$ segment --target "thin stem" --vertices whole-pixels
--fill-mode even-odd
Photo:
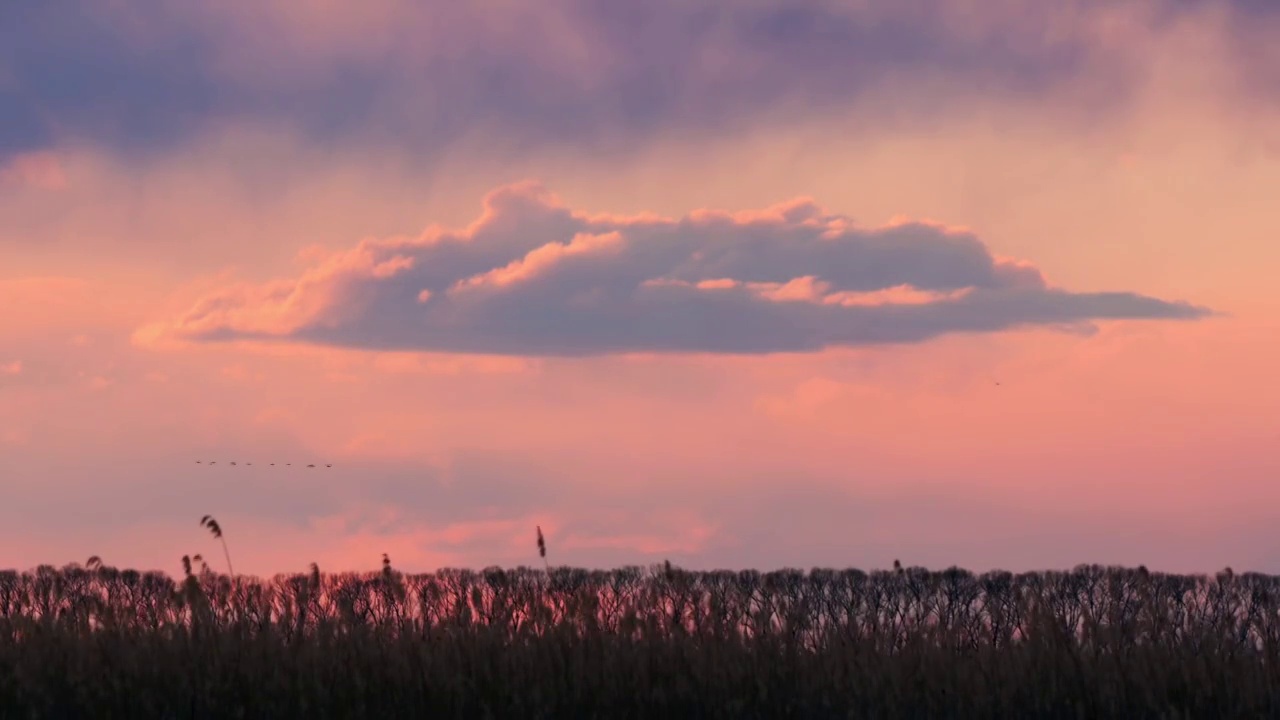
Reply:
[[[234,572],[232,568],[231,560],[225,537],[220,537],[220,539],[224,548],[224,553],[226,560],[228,564],[228,570],[229,576],[234,577]]]

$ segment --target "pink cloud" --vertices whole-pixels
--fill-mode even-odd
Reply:
[[[656,518],[651,518],[644,524],[656,527],[648,532],[628,532],[616,530],[609,532],[594,532],[572,531],[562,537],[550,537],[549,542],[553,547],[572,552],[607,550],[619,550],[635,555],[653,557],[668,555],[695,555],[706,551],[722,527],[717,523],[708,521],[699,513],[686,510],[661,511]],[[623,524],[632,524],[623,519]]]
[[[558,266],[571,261],[576,257],[583,257],[589,260],[592,256],[604,253],[615,253],[621,250],[624,242],[620,233],[613,232],[601,235],[579,234],[566,244],[550,243],[529,251],[524,257],[513,261],[506,266],[460,280],[450,288],[450,295],[456,295],[474,289],[482,290],[487,287],[503,288],[534,280]]]
[[[17,155],[5,161],[0,157],[0,188],[10,185],[49,191],[66,189],[68,183],[66,173],[61,162],[55,153],[38,151]]]
[[[1073,293],[1048,287],[1037,269],[1025,263],[997,260],[974,234],[934,224],[899,223],[865,230],[805,199],[754,212],[696,211],[677,219],[591,215],[569,209],[540,187],[525,182],[489,193],[480,218],[459,231],[433,227],[419,238],[370,239],[318,262],[296,279],[280,279],[259,285],[232,285],[204,296],[185,316],[147,327],[139,337],[202,340],[235,339],[283,339],[339,346],[523,355],[585,355],[645,351],[743,352],[812,351],[831,346],[915,342],[951,332],[985,332],[1023,325],[1061,325],[1101,318],[1196,318],[1205,310],[1129,293]]]

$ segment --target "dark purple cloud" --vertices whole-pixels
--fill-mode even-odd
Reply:
[[[1019,94],[1033,101],[1087,75],[1097,104],[1123,103],[1136,71],[1119,57],[1102,57],[1088,23],[1110,3],[995,3],[983,14],[983,3],[957,4],[919,0],[855,4],[821,0],[700,2],[588,0],[527,6],[558,21],[504,27],[490,5],[459,0],[386,4],[397,13],[388,31],[375,35],[353,22],[351,32],[328,40],[361,45],[364,51],[321,53],[289,39],[324,10],[301,3],[146,0],[124,3],[81,0],[0,2],[0,158],[74,139],[126,153],[161,151],[215,123],[248,119],[281,125],[320,145],[347,140],[385,145],[423,161],[467,133],[478,132],[514,147],[562,143],[576,148],[628,149],[666,127],[708,133],[749,125],[777,113],[808,116],[851,107],[870,89],[892,82],[899,105],[860,108],[907,122],[943,122],[946,117],[946,95]],[[1149,22],[1164,23],[1210,4],[1209,0],[1166,0],[1153,4]],[[1245,27],[1252,18],[1276,16],[1275,4],[1255,1],[1230,5]],[[1252,55],[1242,55],[1242,71],[1275,76]],[[227,72],[237,58],[251,64],[252,72]],[[584,58],[562,49],[572,44],[587,48]],[[1082,120],[1100,108],[1081,106]]]
[[[833,346],[918,342],[953,332],[987,332],[1032,325],[1058,326],[1112,318],[1190,319],[1207,315],[1206,309],[1125,292],[1075,293],[1049,286],[1033,266],[994,258],[978,238],[969,233],[917,222],[867,230],[804,199],[762,211],[735,214],[701,211],[682,218],[589,216],[564,207],[535,185],[522,184],[491,192],[480,220],[459,231],[433,230],[417,239],[366,240],[350,251],[332,256],[300,277],[258,286],[232,286],[204,298],[185,318],[162,326],[167,334],[190,339],[277,338],[329,345],[379,349],[557,356],[583,356],[628,352],[770,353],[814,351]]]

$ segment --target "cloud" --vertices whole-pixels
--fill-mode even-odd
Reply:
[[[640,4],[601,0],[530,4],[473,0],[347,4],[285,0],[235,2],[151,0],[127,2],[6,3],[0,11],[0,156],[53,147],[64,141],[85,142],[127,153],[145,153],[177,144],[212,125],[249,119],[287,128],[324,147],[353,136],[423,158],[439,152],[476,130],[516,146],[560,143],[601,148],[629,148],[667,127],[715,134],[780,113],[824,113],[850,107],[887,83],[902,92],[894,105],[859,104],[863,112],[941,121],[948,97],[1013,93],[1036,101],[1067,86],[1089,85],[1074,107],[1088,117],[1098,104],[1123,104],[1143,75],[1131,54],[1132,39],[1212,8],[1239,20],[1228,27],[1239,40],[1237,70],[1265,79],[1274,73],[1257,61],[1270,45],[1262,32],[1238,33],[1275,17],[1274,3],[1173,0],[1142,4],[933,2],[851,3],[817,0],[787,2],[654,0]]]
[[[34,152],[15,155],[4,162],[0,155],[0,188],[11,186],[29,187],[44,190],[59,190],[65,188],[67,182],[64,170],[57,156],[48,152]]]
[[[367,239],[349,251],[334,253],[295,278],[224,287],[205,296],[183,317],[139,329],[137,340],[284,340],[368,349],[543,356],[582,356],[636,352],[768,353],[817,351],[828,347],[919,342],[952,332],[989,332],[1030,325],[1062,326],[1100,319],[1192,319],[1208,314],[1206,309],[1126,292],[1076,293],[1050,286],[1036,267],[994,257],[974,234],[931,223],[903,222],[868,230],[803,198],[762,210],[734,213],[701,209],[682,217],[592,215],[571,210],[539,186],[529,182],[502,187],[487,195],[481,217],[463,229],[430,228],[419,238]]]

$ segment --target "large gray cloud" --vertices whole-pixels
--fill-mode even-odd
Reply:
[[[718,133],[790,107],[807,116],[847,107],[881,84],[892,83],[902,104],[860,107],[908,121],[946,121],[945,94],[1015,93],[1036,100],[1066,85],[1092,88],[1077,105],[1084,118],[1097,115],[1098,106],[1123,102],[1142,73],[1128,59],[1098,40],[1099,14],[1117,10],[1113,4],[1091,2],[1001,3],[912,0],[878,3],[819,0],[690,2],[686,0],[584,0],[509,5],[463,0],[358,4],[279,1],[143,0],[127,3],[68,0],[0,4],[0,158],[66,141],[87,142],[125,153],[159,152],[214,124],[248,119],[282,126],[324,146],[352,137],[425,160],[471,131],[517,146],[561,142],[580,148],[629,148],[664,127]],[[1209,6],[1227,7],[1238,29],[1264,27],[1257,20],[1276,17],[1276,3],[1263,1],[1163,0],[1143,5],[1143,21],[1153,28]],[[1253,51],[1275,44],[1255,33],[1236,32],[1232,40],[1241,52],[1238,69],[1250,77],[1275,78],[1275,62]],[[359,22],[376,13],[392,13],[384,23]]]
[[[262,285],[228,287],[203,299],[184,318],[160,326],[168,335],[192,339],[275,338],[359,348],[559,356],[636,352],[754,353],[812,351],[833,346],[918,342],[952,332],[986,332],[1031,325],[1066,325],[1112,318],[1192,319],[1207,315],[1206,309],[1126,292],[1076,293],[1049,286],[1037,269],[1023,263],[995,258],[974,234],[917,222],[866,230],[806,199],[751,213],[696,212],[678,219],[592,215],[572,211],[534,184],[502,187],[487,197],[482,218],[461,230],[432,229],[419,238],[366,240],[352,250],[332,256],[299,277]]]

